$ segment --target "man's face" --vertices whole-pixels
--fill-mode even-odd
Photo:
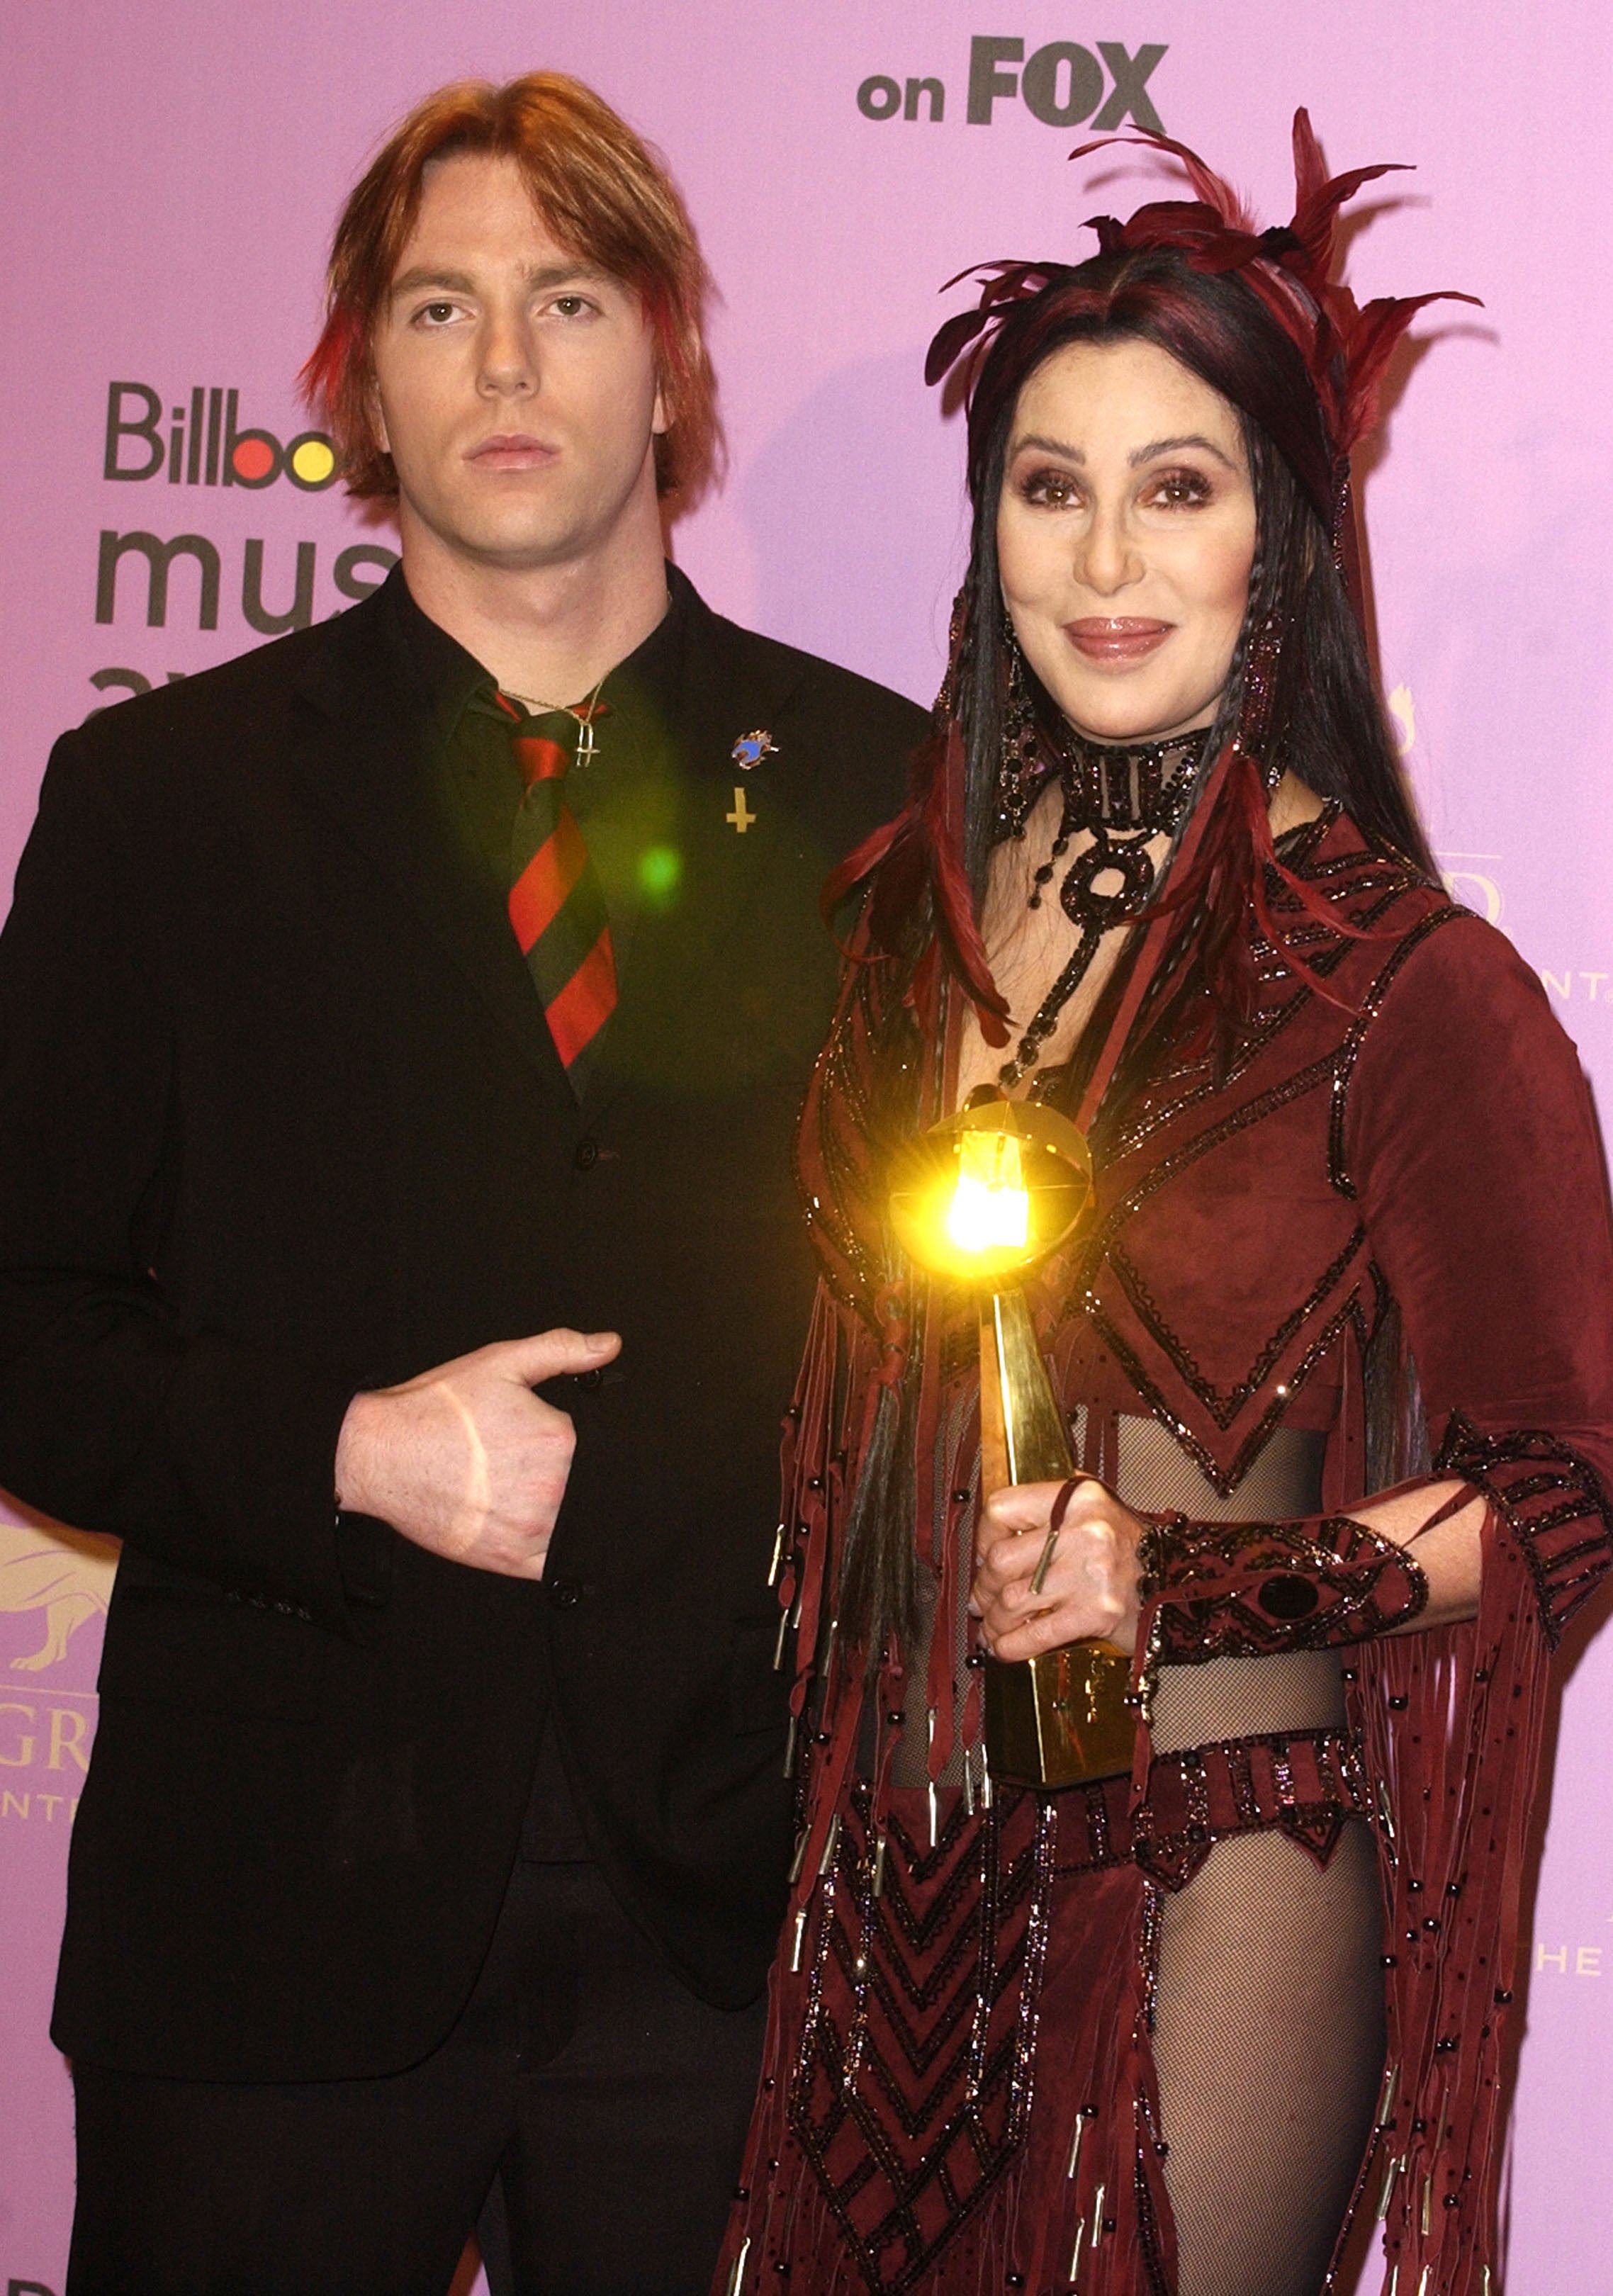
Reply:
[[[417,219],[375,327],[373,348],[379,430],[397,472],[405,545],[413,523],[460,560],[512,570],[575,562],[602,547],[625,516],[654,497],[653,435],[667,427],[656,380],[653,341],[637,295],[619,281],[561,249],[546,228],[514,161],[458,154],[428,167]]]

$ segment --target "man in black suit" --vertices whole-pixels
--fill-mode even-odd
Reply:
[[[54,2036],[74,2062],[81,2162],[72,2296],[440,2296],[491,2182],[503,2177],[518,2286],[572,2296],[696,2296],[711,2269],[748,2108],[790,1844],[774,1542],[777,1440],[811,1282],[791,1183],[792,1121],[831,999],[836,956],[814,906],[825,866],[893,806],[921,713],[886,691],[719,619],[663,560],[658,488],[696,483],[716,436],[699,317],[704,275],[672,186],[623,123],[576,83],[538,75],[507,87],[444,90],[405,122],[354,194],[336,239],[329,325],[311,368],[361,492],[397,495],[402,569],[344,618],[97,717],[57,746],[0,950],[0,1480],[38,1507],[126,1542],[107,1626],[100,1735],[77,1824]]]

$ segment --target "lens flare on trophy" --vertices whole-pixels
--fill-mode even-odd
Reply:
[[[1038,1265],[1074,1234],[1091,1204],[1091,1159],[1084,1137],[1066,1119],[1038,1104],[994,1100],[965,1109],[906,1144],[891,1175],[890,1215],[901,1247],[923,1268],[974,1289],[1019,1276]]]
[[[960,1136],[960,1171],[946,1223],[947,1237],[960,1251],[974,1255],[992,1248],[1022,1250],[1029,1240],[1030,1199],[1023,1179],[1019,1140],[1010,1133],[970,1133]]]

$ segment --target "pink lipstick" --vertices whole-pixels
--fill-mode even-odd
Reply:
[[[1105,618],[1091,617],[1063,626],[1066,637],[1084,658],[1094,663],[1127,664],[1142,660],[1157,649],[1170,634],[1173,626],[1167,622],[1145,618]]]

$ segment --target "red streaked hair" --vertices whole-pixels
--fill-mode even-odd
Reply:
[[[373,331],[417,216],[426,168],[434,160],[461,152],[512,160],[520,168],[545,226],[568,251],[604,269],[637,292],[655,340],[659,380],[671,427],[655,441],[658,490],[692,504],[718,473],[723,453],[714,377],[701,324],[712,285],[682,200],[660,160],[594,92],[563,74],[533,72],[503,86],[471,80],[441,87],[414,108],[389,137],[347,201],[335,233],[328,266],[325,326],[300,375],[304,396],[323,416],[345,463],[348,493],[360,497],[395,498],[398,486],[391,458],[379,445],[373,418]]]

